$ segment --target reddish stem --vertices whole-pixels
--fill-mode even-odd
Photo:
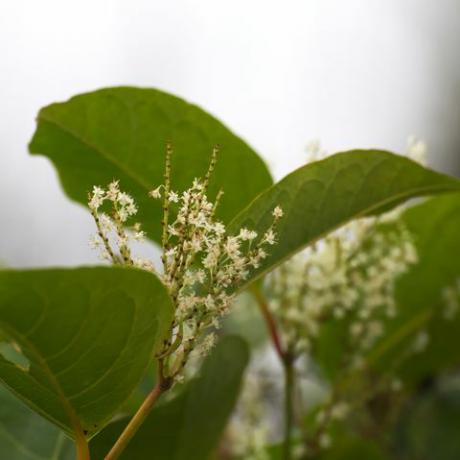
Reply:
[[[252,292],[258,304],[263,316],[266,323],[267,327],[269,333],[275,349],[283,365],[286,359],[286,352],[284,351],[280,336],[278,330],[277,325],[269,309],[266,301],[263,295],[258,287],[253,287]]]

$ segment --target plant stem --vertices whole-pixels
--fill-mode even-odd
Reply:
[[[294,425],[294,413],[293,406],[294,402],[295,380],[294,363],[295,359],[290,350],[284,350],[276,322],[269,309],[266,301],[261,291],[257,286],[253,286],[252,292],[258,304],[265,321],[275,349],[283,366],[285,377],[284,387],[285,391],[284,399],[285,431],[284,435],[283,454],[284,452],[283,460],[292,460],[292,432]]]
[[[161,382],[158,382],[149,394],[133,417],[125,428],[122,433],[105,458],[105,460],[114,460],[118,458],[149,414],[155,403],[164,391],[161,386]]]
[[[269,333],[275,349],[281,361],[284,363],[285,358],[285,354],[278,331],[277,325],[269,309],[266,301],[262,293],[258,287],[254,286],[251,290],[258,304],[267,326],[268,331]]]
[[[77,460],[90,460],[90,454],[88,444],[86,439],[82,432],[78,433],[77,431],[76,435],[75,442]]]
[[[118,458],[138,430],[149,414],[156,402],[162,394],[170,389],[173,383],[173,377],[164,377],[164,363],[163,359],[158,359],[158,381],[157,383],[139,408],[123,431],[122,433],[105,458],[105,460],[114,460]]]
[[[285,427],[283,449],[284,454],[283,457],[284,460],[291,460],[292,456],[292,431],[294,424],[294,412],[293,407],[295,386],[294,377],[294,362],[288,354],[283,361],[285,377],[285,383],[284,387],[285,391],[284,409],[285,421]]]

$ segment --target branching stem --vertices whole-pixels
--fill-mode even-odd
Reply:
[[[284,387],[285,391],[285,401],[284,399],[285,407],[284,411],[285,419],[285,427],[283,449],[284,454],[283,457],[284,460],[292,460],[292,432],[294,424],[294,410],[293,410],[295,386],[295,380],[294,361],[287,356],[283,362],[285,375],[285,383]]]
[[[159,377],[158,381],[146,398],[138,410],[125,428],[122,433],[105,458],[105,460],[114,460],[118,458],[124,450],[130,441],[144,422],[160,396],[165,392],[170,389],[172,382],[170,378],[165,378],[163,375],[163,370],[162,359],[159,362]]]
[[[88,445],[87,441],[82,432],[80,433],[76,433],[75,446],[76,448],[77,460],[90,460],[90,454]]]
[[[266,323],[267,327],[269,333],[275,349],[283,366],[285,379],[284,386],[285,393],[284,396],[284,405],[285,427],[283,449],[283,460],[291,460],[292,456],[292,433],[294,425],[294,403],[295,381],[295,367],[294,369],[295,356],[289,350],[284,348],[282,343],[277,324],[269,309],[265,298],[259,287],[253,286],[252,292],[257,302]]]
[[[256,300],[266,323],[267,327],[269,333],[275,349],[281,361],[284,363],[285,358],[285,354],[276,322],[273,317],[268,307],[266,300],[259,287],[253,286],[251,290]]]

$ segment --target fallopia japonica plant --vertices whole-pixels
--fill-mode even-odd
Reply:
[[[43,108],[38,115],[37,129],[29,147],[32,153],[47,155],[57,169],[64,190],[71,199],[89,207],[98,231],[93,243],[113,266],[33,270],[1,270],[0,275],[0,332],[3,343],[0,370],[1,382],[34,412],[17,409],[21,423],[11,423],[16,413],[8,412],[1,420],[9,441],[3,447],[6,458],[20,457],[27,449],[44,458],[66,458],[70,438],[74,442],[78,458],[145,458],[203,460],[213,454],[225,458],[226,452],[215,453],[221,435],[232,410],[247,361],[247,351],[239,338],[221,339],[198,372],[181,387],[176,386],[169,399],[162,395],[182,376],[193,351],[208,352],[220,317],[230,308],[235,295],[246,289],[256,290],[258,279],[302,250],[315,247],[332,232],[354,219],[379,214],[413,197],[460,191],[460,182],[388,152],[373,150],[343,152],[299,168],[275,184],[261,158],[244,142],[206,112],[182,100],[156,90],[123,87],[100,90]],[[135,255],[130,242],[147,238],[162,247],[162,268]],[[40,439],[26,436],[20,431],[25,419],[34,425],[44,423],[37,413],[51,424],[40,425]],[[217,164],[213,155],[206,174],[210,153],[215,145],[222,146]],[[174,146],[174,155],[163,153],[169,139]],[[295,346],[304,349],[307,345],[304,335]],[[160,395],[162,404],[152,407]],[[150,376],[156,366],[157,377]]]
[[[399,314],[395,289],[399,279],[420,261],[414,240],[416,233],[412,234],[401,217],[406,207],[401,206],[388,213],[356,220],[339,229],[292,258],[266,276],[262,287],[254,287],[253,293],[266,320],[272,343],[285,370],[285,401],[283,458],[314,458],[321,450],[330,449],[335,434],[340,436],[335,427],[358,411],[364,414],[367,403],[383,395],[387,397],[393,393],[393,412],[401,403],[402,383],[398,375],[401,366],[408,364],[413,356],[423,353],[430,339],[424,323],[408,333],[413,341],[403,346],[381,375],[377,375],[370,370],[366,360],[385,335],[387,323]],[[259,460],[270,459],[269,439],[273,437],[273,429],[267,421],[267,393],[273,393],[259,368],[248,380],[231,430],[232,440],[241,458]],[[313,410],[300,400],[301,380],[313,372],[311,366],[304,367],[306,360],[319,364],[331,385],[324,403],[316,404]],[[445,321],[454,321],[459,309],[458,279],[455,283],[442,289],[442,315]],[[426,162],[426,146],[412,137],[406,155],[418,162]],[[315,144],[313,154],[314,160],[328,155]],[[336,345],[333,357],[330,350],[331,339]]]

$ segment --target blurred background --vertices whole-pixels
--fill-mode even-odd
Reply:
[[[28,156],[27,146],[35,127],[34,119],[39,108],[52,102],[65,100],[75,94],[107,86],[128,85],[155,87],[177,94],[211,112],[252,145],[266,159],[278,179],[305,160],[305,145],[313,139],[319,139],[327,150],[376,147],[402,152],[408,136],[413,134],[427,141],[432,166],[452,174],[460,174],[460,59],[460,5],[458,0],[234,0],[230,1],[196,0],[125,0],[64,2],[56,0],[3,0],[0,4],[0,201],[1,222],[0,261],[11,266],[71,265],[97,262],[97,258],[86,243],[94,227],[88,213],[80,206],[70,202],[61,191],[55,171],[45,158]]]

